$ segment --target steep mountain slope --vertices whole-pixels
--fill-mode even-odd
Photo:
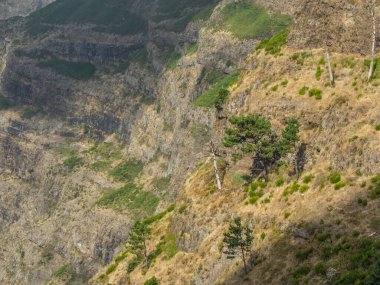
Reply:
[[[326,39],[332,34],[325,28],[332,17],[335,25],[348,30],[327,44],[332,51],[352,53],[365,50],[366,43],[356,39],[349,29],[353,22],[362,37],[367,34],[365,1],[333,1],[327,8],[317,1],[257,1],[260,6],[251,1],[87,0],[60,0],[25,18],[0,23],[5,40],[1,42],[0,151],[1,200],[0,211],[0,281],[5,284],[140,284],[154,277],[162,284],[323,284],[329,280],[333,284],[365,284],[376,273],[375,265],[379,255],[378,179],[375,175],[380,172],[378,84],[378,69],[370,83],[366,81],[368,65],[364,57],[353,54],[331,54],[337,85],[330,88],[323,58]],[[280,132],[287,119],[295,116],[301,123],[300,142],[284,164],[270,174],[268,183],[257,182],[252,174],[252,157],[223,146],[223,139],[229,116],[258,113],[270,120],[276,132]],[[234,216],[240,216],[254,228],[253,268],[247,276],[243,274],[239,259],[228,260],[222,252],[223,233]],[[153,231],[148,247],[151,263],[146,269],[140,259],[124,248],[131,225],[138,219],[148,221]],[[209,149],[210,139],[217,145],[223,177],[223,192],[216,191]],[[231,90],[227,102],[216,111],[214,107],[219,91],[225,88]],[[363,7],[363,13],[351,14],[349,22],[344,16],[353,4]],[[319,33],[315,33],[315,20],[310,20],[309,9],[314,9],[318,21]],[[275,35],[271,41],[260,44],[265,50],[254,50],[258,43]],[[287,43],[285,30],[292,22]],[[330,182],[333,175],[341,181]]]
[[[25,16],[53,2],[55,0],[16,0],[18,1],[12,0],[4,0],[0,2],[0,20],[2,20],[17,16]]]

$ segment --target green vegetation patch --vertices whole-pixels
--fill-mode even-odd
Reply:
[[[153,276],[153,277],[144,282],[144,285],[159,285],[159,283],[156,277]]]
[[[115,180],[120,181],[133,181],[140,173],[143,169],[144,165],[141,161],[133,160],[128,160],[126,161],[121,163],[109,172],[109,173]]]
[[[160,192],[166,191],[170,185],[171,177],[172,176],[166,176],[168,177],[157,178],[153,180],[153,185],[154,189]]]
[[[41,9],[34,13],[28,18],[27,27],[28,34],[33,36],[41,34],[51,29],[51,25],[78,24],[94,24],[93,30],[103,32],[127,35],[132,35],[146,31],[147,27],[147,22],[140,16],[132,12],[131,6],[137,1],[133,0],[125,0],[120,3],[103,0],[67,0],[63,1],[57,1]]]
[[[162,218],[166,216],[166,214],[171,212],[175,209],[175,205],[174,204],[170,206],[169,206],[166,210],[160,213],[150,217],[144,220],[143,223],[147,225],[150,225],[157,221],[161,220]]]
[[[263,49],[265,50],[267,54],[278,55],[280,55],[282,46],[286,44],[287,37],[289,32],[288,30],[284,30],[281,32],[269,39],[266,39],[262,41],[257,45],[256,50],[260,50]]]
[[[205,92],[194,101],[194,105],[201,107],[211,107],[215,106],[217,100],[220,93],[222,89],[227,89],[231,86],[237,83],[240,75],[240,71],[236,71],[229,75],[220,75],[216,73],[209,73],[204,79],[212,84],[211,88]]]
[[[371,78],[372,80],[375,79],[380,79],[380,68],[378,68],[380,61],[379,59],[375,59],[374,64],[374,69],[373,74]],[[364,59],[364,66],[369,72],[371,61],[366,59],[365,61]]]
[[[292,22],[292,17],[278,13],[273,13],[269,14],[264,8],[250,1],[239,1],[226,5],[221,14],[221,19],[217,23],[218,29],[222,29],[230,31],[235,36],[240,39],[247,39],[266,38],[270,37],[289,26]]]
[[[371,185],[369,187],[370,194],[369,195],[370,199],[374,200],[375,199],[379,197],[380,197],[380,175],[377,175],[372,178],[371,179]]]
[[[162,259],[166,260],[170,259],[176,255],[179,251],[179,248],[177,247],[175,234],[170,233],[168,235],[162,236],[160,241],[157,245],[155,250],[149,257],[149,262],[150,264],[154,262],[157,258],[158,256],[162,256]]]
[[[77,167],[83,165],[83,159],[76,155],[72,155],[63,161],[63,165],[70,170],[72,170]]]
[[[312,57],[312,52],[297,52],[289,57],[290,60],[294,61],[298,64],[302,66],[304,63],[305,59]]]
[[[69,264],[65,264],[56,270],[52,275],[52,277],[58,279],[64,283],[62,284],[77,284],[75,285],[87,284],[87,282],[89,278],[87,276],[76,273],[72,266]]]
[[[86,80],[90,79],[95,75],[96,69],[94,65],[90,63],[86,62],[75,62],[63,60],[56,57],[51,57],[50,59],[43,61],[39,62],[37,66],[41,68],[46,68],[51,69],[59,74],[63,75],[63,76],[72,78],[78,80]]]
[[[322,98],[322,91],[320,89],[316,88],[311,88],[313,89],[310,89],[308,93],[309,93],[309,97],[313,97],[317,100],[321,100]]]
[[[106,191],[102,196],[96,203],[96,205],[106,208],[111,208],[118,211],[128,210],[134,213],[135,217],[145,217],[151,215],[155,210],[159,202],[159,198],[154,194],[150,192],[143,191],[141,187],[132,183],[128,183],[119,189]]]

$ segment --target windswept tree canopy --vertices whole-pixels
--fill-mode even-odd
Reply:
[[[269,120],[262,116],[257,114],[250,114],[245,116],[232,116],[229,121],[234,127],[226,129],[226,135],[224,139],[224,145],[227,147],[232,147],[238,144],[242,153],[253,153],[256,162],[255,165],[258,166],[261,171],[265,170],[267,172],[268,168],[292,151],[299,140],[299,135],[298,135],[300,126],[299,121],[293,118],[288,120],[281,136],[277,135],[272,129],[272,126]]]

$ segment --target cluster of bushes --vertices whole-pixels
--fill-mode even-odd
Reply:
[[[296,192],[304,193],[308,191],[309,190],[309,186],[306,184],[301,185],[296,182],[293,182],[292,184],[285,188],[283,192],[283,196],[287,197],[295,193]]]
[[[298,64],[302,66],[304,63],[305,59],[312,57],[312,52],[297,52],[299,53],[295,53],[288,58],[293,61],[294,61]]]
[[[346,238],[342,238],[340,234],[333,238],[330,233],[321,232],[316,235],[316,240],[320,243],[316,247],[312,246],[298,249],[295,254],[295,258],[301,264],[289,275],[288,280],[292,280],[293,284],[303,284],[304,280],[309,279],[314,275],[326,276],[329,267],[332,266],[337,269],[337,274],[331,279],[331,284],[338,285],[360,284],[365,285],[380,284],[380,244],[378,240],[370,238],[360,238],[360,233],[351,235],[354,237],[350,239]],[[310,260],[317,260],[313,266]],[[324,244],[328,241],[328,245]]]
[[[152,214],[155,210],[158,204],[160,199],[156,195],[152,193],[147,191],[143,191],[141,187],[133,183],[129,182],[122,187],[118,189],[114,190],[108,190],[100,197],[96,203],[98,206],[106,208],[111,208],[118,211],[123,211],[127,210],[133,213],[135,217],[140,218],[148,216]]]
[[[346,182],[343,181],[342,182],[340,173],[334,171],[330,173],[329,178],[330,183],[335,185],[334,186],[335,190],[338,190],[346,186]]]
[[[246,200],[246,204],[256,204],[260,198],[264,195],[264,193],[263,189],[265,189],[267,185],[267,182],[263,179],[257,179],[259,180],[255,181],[245,189],[245,192],[247,192],[249,197],[247,201]]]

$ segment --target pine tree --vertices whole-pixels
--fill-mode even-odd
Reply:
[[[230,224],[228,231],[224,233],[224,237],[223,241],[227,248],[224,252],[227,256],[228,259],[232,259],[240,255],[242,259],[244,265],[244,269],[246,273],[248,273],[247,262],[247,256],[250,253],[253,240],[252,231],[246,224],[246,226],[242,225],[241,218],[237,216]]]
[[[134,254],[139,255],[143,255],[145,259],[145,264],[147,267],[148,263],[148,259],[147,246],[146,244],[151,235],[151,230],[149,226],[142,222],[138,221],[137,221],[132,228],[129,237],[127,244],[127,246]]]
[[[272,126],[269,120],[260,115],[255,114],[251,114],[246,116],[232,116],[229,121],[234,127],[226,129],[226,135],[224,139],[224,145],[227,147],[231,147],[237,145],[241,145],[241,151],[244,153],[254,153],[255,164],[254,171],[259,170],[260,172],[265,171],[265,178],[267,178],[269,169],[272,165],[292,151],[299,140],[299,136],[298,136],[300,125],[297,119],[291,119],[286,122],[286,126],[282,133],[281,137],[276,134],[272,129]]]

